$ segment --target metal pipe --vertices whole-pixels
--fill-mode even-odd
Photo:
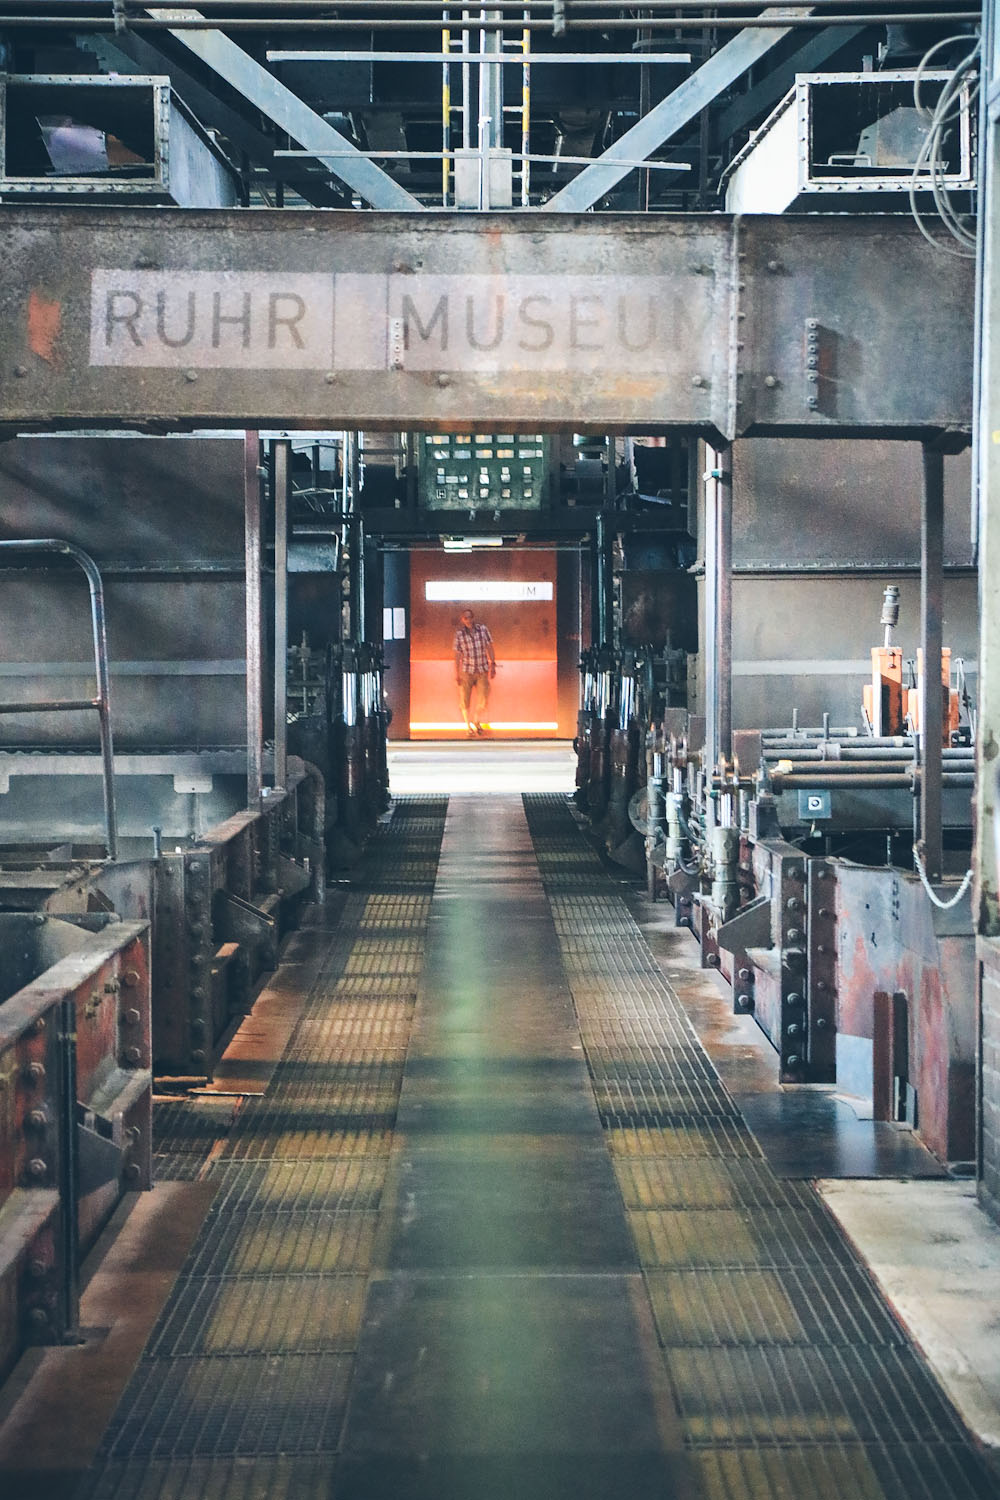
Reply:
[[[929,881],[941,880],[943,872],[943,842],[941,801],[944,718],[942,674],[944,468],[944,455],[940,447],[923,442],[923,499],[921,521],[921,646],[923,667],[920,709],[921,778],[920,817],[920,838],[924,867]]]
[[[67,1343],[79,1343],[79,1146],[77,1126],[77,1027],[75,1001],[67,996],[58,1003],[58,1055],[60,1099],[58,1121],[59,1212],[62,1271],[59,1289],[59,1320],[61,1339]]]
[[[814,790],[825,789],[896,788],[909,790],[921,783],[923,778],[918,771],[906,773],[868,773],[860,770],[851,775],[837,778],[802,773],[796,774],[779,773],[772,777],[772,786],[776,792],[800,788]],[[974,783],[974,772],[944,772],[940,782],[943,787],[971,787]]]
[[[117,820],[114,787],[114,771],[110,681],[103,588],[100,572],[91,556],[73,544],[60,539],[19,539],[0,542],[0,551],[17,553],[50,552],[65,554],[74,560],[86,576],[90,594],[92,633],[97,691],[97,699],[79,700],[56,700],[51,703],[30,703],[17,706],[4,705],[0,712],[23,712],[44,710],[67,711],[76,708],[98,710],[99,721],[107,850],[109,859],[117,859]]]
[[[462,45],[463,60],[462,67],[462,146],[465,151],[471,150],[471,69],[469,59],[471,53],[470,34],[468,27],[469,15],[468,9],[463,11]]]
[[[263,702],[262,669],[261,509],[259,463],[259,433],[255,430],[246,430],[244,434],[245,575],[246,686],[247,780],[248,807],[253,810],[259,809],[263,783]]]
[[[530,207],[530,108],[531,90],[530,75],[531,71],[530,48],[530,31],[526,26],[522,31],[522,101],[521,124],[521,206],[525,208]],[[526,9],[522,18],[527,22],[531,17]]]
[[[341,15],[354,17],[379,10],[392,11],[425,11],[436,18],[436,24],[440,26],[441,6],[432,0],[354,0],[351,4],[340,7]],[[551,33],[552,0],[491,0],[490,10],[541,11],[548,29]],[[689,9],[705,12],[705,0],[644,0],[642,23],[653,18],[656,9],[664,9],[670,17],[674,11]],[[204,0],[199,5],[199,12],[219,8],[276,10],[276,0]],[[607,0],[573,0],[573,11],[606,11],[610,14],[617,14]],[[295,0],[296,12],[311,11],[330,12],[329,0]],[[749,10],[748,0],[716,0],[711,10]],[[176,0],[144,0],[143,9],[152,15],[159,9],[176,10]],[[835,8],[842,0],[811,0],[810,10],[817,12],[826,7]],[[315,22],[300,20],[292,23],[297,30],[311,30]],[[909,4],[911,0],[900,0],[900,9]],[[946,13],[953,17],[961,13],[954,10]],[[171,26],[183,24],[179,21],[170,21]],[[130,18],[130,24],[144,17]],[[631,29],[636,30],[636,22],[633,18]],[[227,17],[225,25],[234,23]]]
[[[274,496],[275,518],[274,575],[274,787],[283,790],[287,789],[287,683],[288,661],[288,512],[291,444],[287,439],[274,443]]]
[[[449,186],[449,159],[451,147],[451,94],[450,51],[451,33],[448,25],[450,18],[446,9],[443,13],[444,27],[442,31],[442,207],[448,208]]]
[[[981,11],[892,12],[884,10],[866,14],[770,15],[688,14],[644,18],[644,26],[650,30],[708,29],[737,31],[752,28],[814,29],[832,26],[862,27],[869,25],[980,22]],[[7,29],[52,29],[113,33],[114,20],[89,16],[39,17],[0,15],[0,27]],[[220,29],[220,19],[158,19],[154,17],[135,17],[129,19],[129,29],[136,32],[180,31],[212,31]],[[263,32],[302,31],[303,19],[278,18],[228,17],[223,21],[227,31]],[[418,19],[369,17],[362,22],[366,31],[440,30],[440,12]],[[635,31],[636,20],[616,13],[572,22],[573,29],[605,32],[616,30]],[[358,31],[358,18],[331,18],[323,16],[307,21],[309,31]],[[551,20],[502,18],[490,23],[493,30],[519,30],[525,27],[551,34]]]
[[[705,491],[705,523],[706,627],[705,658],[706,765],[714,769],[722,758],[730,758],[732,746],[732,489],[731,449],[706,448]]]

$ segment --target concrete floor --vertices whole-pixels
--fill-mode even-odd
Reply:
[[[483,740],[389,742],[388,755],[390,790],[395,795],[437,793],[458,796],[510,793],[572,793],[575,782],[576,758],[570,741],[546,740],[501,741]]]
[[[974,1184],[967,1181],[840,1181],[819,1181],[818,1190],[855,1245],[898,1316],[924,1354],[968,1426],[996,1458],[1000,1454],[1000,1229],[977,1207]]]

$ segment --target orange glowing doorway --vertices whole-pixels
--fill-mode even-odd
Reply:
[[[410,574],[410,736],[414,739],[443,739],[465,735],[456,689],[452,645],[462,610],[469,606],[492,634],[498,666],[485,719],[493,738],[554,738],[565,732],[559,721],[555,551],[476,551],[470,553],[412,552]]]

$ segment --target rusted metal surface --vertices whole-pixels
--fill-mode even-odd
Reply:
[[[218,825],[193,845],[173,852],[165,850],[155,868],[155,991],[153,1053],[158,1074],[207,1080],[229,1029],[249,1009],[258,980],[276,966],[278,942],[301,898],[314,895],[324,872],[323,801],[318,777],[296,757],[288,758],[288,790],[265,794],[259,811],[244,811]]]
[[[52,1341],[66,1332],[66,1286],[75,1279],[74,1247],[87,1248],[124,1190],[151,1186],[151,1109],[149,924],[116,921],[96,931],[40,914],[0,916],[5,957],[20,956],[21,970],[10,968],[6,979],[30,976],[0,1004],[0,1375],[27,1343]],[[59,1082],[75,1075],[74,1098],[64,1098]],[[76,1154],[71,1180],[80,1190],[67,1197],[68,1164]],[[62,1024],[67,1000],[71,1026]],[[72,1067],[67,1071],[66,1047],[72,1050]]]
[[[566,428],[586,413],[588,426],[602,431],[686,427],[730,439],[741,433],[842,431],[917,435],[928,428],[968,428],[971,418],[973,272],[965,262],[940,260],[904,218],[735,220],[725,216],[489,216],[250,212],[135,213],[7,207],[0,230],[6,272],[0,310],[7,337],[0,372],[0,421],[26,426],[162,421],[242,426],[265,419],[292,427],[412,428],[450,426]],[[824,352],[818,400],[810,396],[807,324]],[[51,307],[44,344],[33,344],[28,310],[33,295]]]
[[[807,884],[806,888],[808,964],[806,995],[807,1012],[806,1017],[809,1078],[813,1082],[835,1081],[836,1075],[836,1006],[837,982],[835,861],[815,858],[807,860]]]
[[[868,868],[835,861],[836,876],[837,1022],[838,1056],[844,1051],[844,1039],[855,1038],[874,1043],[876,994],[905,996],[910,1054],[905,1073],[916,1094],[915,1122],[922,1139],[943,1160],[971,1160],[974,1156],[976,1018],[975,1013],[975,944],[969,903],[966,899],[954,910],[941,912],[932,907],[918,880],[898,870]],[[872,1046],[872,1078],[886,1073],[886,1060]]]

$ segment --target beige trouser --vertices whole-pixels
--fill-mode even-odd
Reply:
[[[471,723],[480,723],[484,716],[489,697],[490,683],[489,673],[485,671],[477,672],[462,672],[458,680],[459,700],[463,718],[467,728],[470,724],[470,706],[473,690],[477,689],[478,705]]]

